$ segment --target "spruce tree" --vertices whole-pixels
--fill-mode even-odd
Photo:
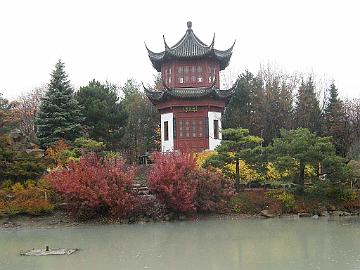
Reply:
[[[348,129],[348,124],[346,120],[346,115],[344,106],[343,101],[339,99],[338,95],[338,91],[334,83],[332,83],[327,91],[329,93],[329,97],[326,106],[324,110],[324,118],[323,131],[325,136],[331,136],[336,149],[336,153],[345,157],[349,143],[348,141],[349,137],[347,133]]]
[[[108,148],[117,149],[125,130],[127,117],[127,113],[125,112],[123,104],[119,100],[116,85],[108,84],[110,83],[103,84],[93,79],[87,86],[81,87],[79,91],[76,94],[76,98],[81,106],[84,108],[84,116],[85,118],[83,124],[90,138],[104,142]]]
[[[40,106],[36,121],[37,131],[37,136],[42,147],[47,147],[52,145],[58,140],[63,139],[70,142],[72,141],[81,135],[81,123],[82,119],[80,107],[74,96],[74,91],[70,84],[68,77],[65,71],[65,65],[60,59],[55,66],[55,68],[51,74],[51,79],[45,96],[42,100]]]
[[[312,132],[319,134],[321,130],[321,112],[318,99],[316,95],[315,86],[311,76],[310,76],[305,83],[304,79],[299,88],[296,102],[295,111],[295,127],[302,128],[308,128]]]

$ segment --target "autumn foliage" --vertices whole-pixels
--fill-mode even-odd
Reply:
[[[159,153],[154,154],[154,165],[150,171],[148,179],[150,188],[160,202],[164,204],[168,210],[178,213],[201,212],[210,212],[218,210],[224,206],[229,199],[232,193],[232,188],[228,186],[220,173],[210,171],[200,168],[196,165],[196,161],[193,155],[186,153],[177,153],[176,152],[163,154]]]
[[[99,159],[94,152],[81,157],[79,162],[70,162],[65,168],[54,171],[47,175],[47,179],[51,182],[53,188],[61,195],[66,203],[71,214],[76,217],[85,219],[97,216],[109,216],[120,218],[129,216],[138,206],[139,201],[132,190],[135,174],[135,168],[125,164],[124,160],[118,158],[110,159]]]
[[[16,183],[12,185],[9,183],[5,183],[0,190],[0,217],[2,213],[3,214],[8,216],[12,216],[20,214],[25,214],[34,216],[38,215],[49,214],[54,210],[54,206],[50,199],[52,193],[45,184],[43,180],[41,180],[36,183],[30,180],[24,185],[20,183]]]

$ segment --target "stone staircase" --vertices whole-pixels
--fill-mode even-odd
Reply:
[[[153,196],[150,191],[148,187],[146,185],[138,184],[134,184],[132,188],[132,190],[136,193],[141,196],[148,197]]]

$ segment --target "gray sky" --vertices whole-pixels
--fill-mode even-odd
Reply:
[[[271,63],[288,72],[314,72],[319,78],[334,79],[342,97],[360,97],[359,65],[360,61],[360,2],[347,0],[332,1],[328,0],[306,0],[292,1],[286,0],[242,1],[186,1],[161,1],[157,0],[143,1],[128,0],[118,1],[63,0],[59,1],[41,0],[0,0],[0,91],[8,98],[12,99],[38,86],[48,83],[51,71],[59,57],[64,61],[72,83],[76,87],[86,85],[88,81],[94,78],[101,81],[107,80],[121,85],[129,77],[150,84],[155,73],[148,58],[144,44],[145,40],[150,49],[157,52],[163,50],[162,34],[165,34],[167,42],[171,46],[180,39],[186,30],[186,21],[192,20],[194,33],[206,43],[210,43],[214,32],[216,33],[215,47],[219,49],[227,49],[235,39],[237,40],[228,73],[234,75],[246,69],[256,73],[261,64]]]

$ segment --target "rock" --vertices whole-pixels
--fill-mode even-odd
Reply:
[[[4,228],[15,228],[20,226],[20,225],[14,222],[8,221],[6,222],[4,222],[2,226]]]
[[[134,216],[130,216],[132,217],[129,217],[128,222],[130,224],[132,224],[136,222],[136,218]]]
[[[311,217],[311,214],[309,213],[298,213],[298,216],[301,217]]]
[[[320,214],[320,216],[325,216],[325,217],[329,216],[329,212],[327,211],[322,211]]]
[[[335,216],[351,216],[351,213],[344,211],[337,211],[339,210],[330,212],[330,215]]]
[[[164,216],[165,221],[171,221],[175,219],[175,214],[173,213],[169,213]]]
[[[28,154],[38,158],[44,157],[44,153],[45,151],[41,149],[27,149],[24,151]]]
[[[318,219],[320,217],[317,215],[313,215],[312,218],[314,219]]]
[[[351,213],[344,211],[343,210],[340,216],[351,216]]]
[[[184,215],[179,215],[179,220],[182,221],[187,220],[187,217]]]
[[[263,210],[260,212],[261,216],[268,218],[272,218],[276,216],[275,215],[268,212],[270,211],[267,210]]]
[[[337,208],[333,205],[329,205],[327,208],[328,211],[335,211],[336,209]]]

